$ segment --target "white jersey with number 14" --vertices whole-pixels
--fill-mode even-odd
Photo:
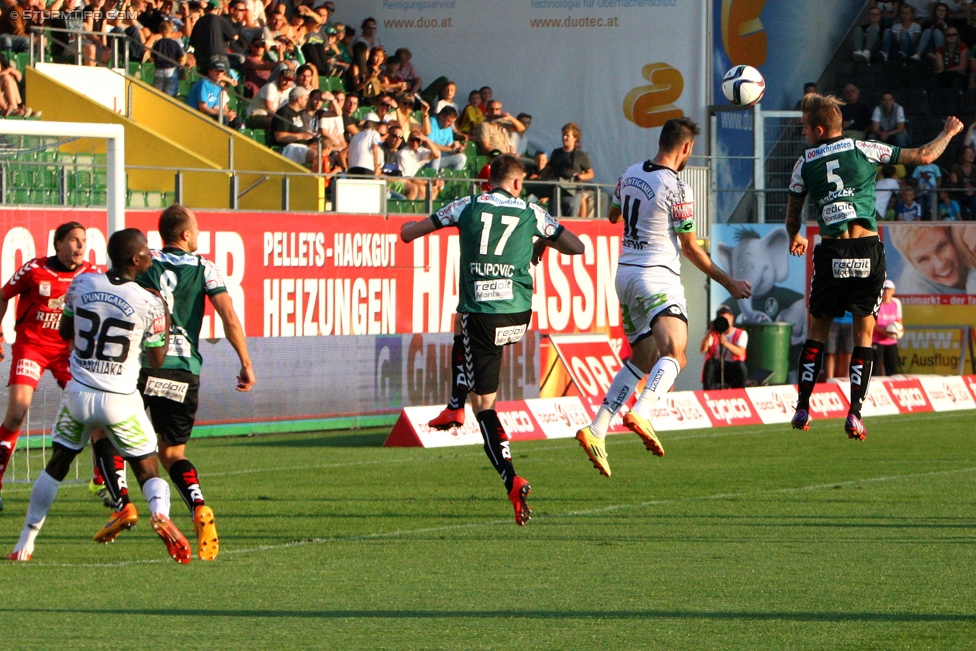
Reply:
[[[630,166],[619,179],[614,194],[612,205],[620,209],[624,228],[621,255],[618,264],[643,267],[664,267],[680,276],[680,248],[677,232],[694,232],[694,200],[692,188],[679,178],[674,170],[646,161]]]

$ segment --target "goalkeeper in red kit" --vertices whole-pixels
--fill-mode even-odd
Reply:
[[[5,314],[12,299],[18,297],[15,328],[16,340],[12,347],[11,371],[8,386],[8,406],[0,431],[0,486],[10,458],[16,446],[18,435],[43,372],[49,370],[62,389],[71,378],[68,363],[68,344],[58,334],[65,294],[72,281],[81,274],[99,270],[85,259],[87,242],[85,227],[77,222],[68,222],[58,226],[54,233],[55,255],[35,258],[25,263],[4,285],[0,294],[0,320]],[[0,498],[0,511],[4,507]]]

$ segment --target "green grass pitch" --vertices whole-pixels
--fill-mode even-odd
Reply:
[[[613,478],[600,477],[573,439],[513,443],[516,469],[532,482],[534,519],[525,528],[516,527],[500,481],[478,446],[434,450],[381,448],[386,433],[377,431],[199,440],[190,444],[206,496],[216,512],[223,547],[218,561],[180,566],[168,558],[146,519],[109,546],[90,541],[108,514],[81,484],[65,484],[28,563],[0,565],[0,648],[373,649],[852,649],[972,649],[976,643],[976,459],[972,412],[869,418],[867,442],[848,441],[841,421],[815,421],[810,432],[796,432],[783,425],[662,433],[667,457],[652,457],[634,435],[611,436],[607,443]],[[28,485],[7,484],[0,521],[0,551],[8,552],[17,540],[29,497]],[[173,518],[195,544],[188,514],[174,493]],[[133,501],[145,515],[146,505],[136,489]]]

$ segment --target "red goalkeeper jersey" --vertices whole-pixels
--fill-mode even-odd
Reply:
[[[2,289],[4,298],[9,301],[16,296],[20,297],[17,305],[15,329],[18,343],[44,348],[61,347],[67,350],[68,343],[61,339],[58,332],[65,295],[72,281],[80,274],[99,271],[96,266],[86,261],[73,270],[69,270],[54,256],[36,258],[29,261],[9,279]]]

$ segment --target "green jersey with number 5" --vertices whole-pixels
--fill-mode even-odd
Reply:
[[[137,278],[138,284],[158,290],[168,305],[171,315],[171,323],[169,346],[163,368],[187,370],[199,376],[202,362],[198,344],[204,316],[205,302],[207,296],[213,297],[227,291],[223,277],[214,263],[200,256],[175,247],[166,247],[161,251],[155,250],[151,251],[153,262],[149,270]],[[147,365],[144,358],[143,366]]]
[[[879,142],[854,140],[840,136],[805,151],[795,165],[789,188],[790,193],[797,196],[809,195],[815,209],[821,234],[837,238],[847,231],[852,220],[863,220],[871,231],[876,231],[875,186],[878,164],[897,164],[900,156],[900,148]]]
[[[534,236],[554,240],[558,238],[563,229],[558,221],[537,205],[527,203],[499,188],[491,192],[467,197],[455,201],[433,214],[431,218],[436,228],[457,226],[460,237],[460,268],[458,312],[498,314],[518,313],[531,309],[533,284],[530,272]]]

